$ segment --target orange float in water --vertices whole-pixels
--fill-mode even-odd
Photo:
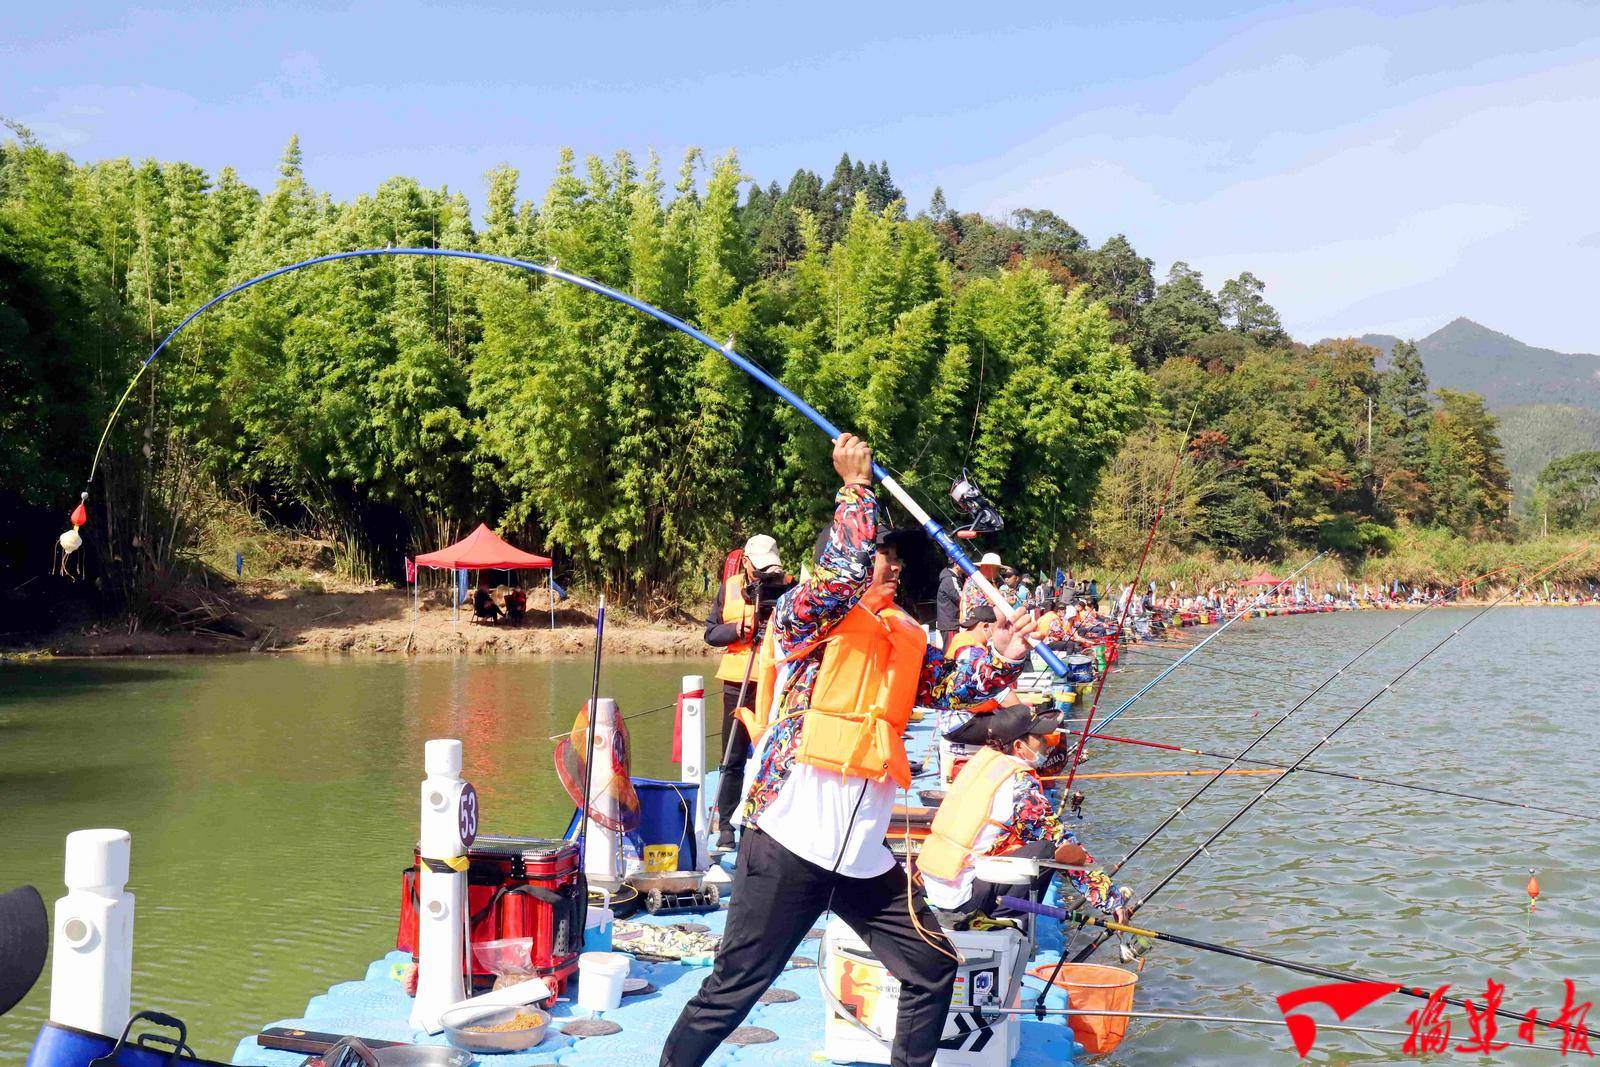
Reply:
[[[1138,976],[1130,972],[1104,965],[1068,963],[1062,965],[1053,983],[1066,992],[1070,1009],[1082,1011],[1098,1010],[1117,1012],[1131,1011]],[[1124,1015],[1072,1015],[1067,1018],[1075,1037],[1089,1055],[1110,1053],[1119,1045],[1127,1030],[1130,1019]],[[1056,964],[1044,964],[1030,970],[1031,976],[1049,981]]]
[[[1525,888],[1530,899],[1530,909],[1534,907],[1540,894],[1540,887],[1536,876],[1531,876]]]

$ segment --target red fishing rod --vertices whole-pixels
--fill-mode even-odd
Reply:
[[[1094,732],[1095,739],[1215,759],[1230,760],[1230,766],[1219,773],[1238,773],[1232,766],[1238,763],[1251,764],[1270,774],[1272,770],[1329,776],[1346,780],[1468,800],[1488,804],[1553,814],[1585,821],[1600,821],[1600,815],[1579,812],[1490,796],[1468,793],[1325,768],[1305,766],[1294,768],[1287,764],[1204,750],[1190,747]],[[1193,774],[1208,774],[1213,772],[1197,771]]]
[[[1127,615],[1137,591],[1158,527],[1169,499],[1186,450],[1189,434],[1198,409],[1198,399],[1193,408],[1169,472],[1166,483],[1141,551],[1128,596],[1118,611],[1113,642],[1120,641]],[[1107,652],[1106,668],[1101,671],[1090,706],[1084,732],[1091,730],[1116,647],[1114,642]],[[1063,790],[1062,805],[1067,805],[1077,768],[1082,758],[1086,737],[1081,735],[1071,761]]]

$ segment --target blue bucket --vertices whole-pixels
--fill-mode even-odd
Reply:
[[[1074,655],[1067,658],[1068,669],[1067,680],[1073,684],[1091,684],[1096,680],[1093,658],[1085,655]]]
[[[130,1019],[120,1038],[116,1039],[52,1022],[46,1022],[40,1031],[25,1063],[25,1067],[227,1067],[217,1061],[199,1059],[187,1046],[186,1026],[174,1017],[154,1012],[138,1012]],[[178,1031],[176,1036],[147,1032],[130,1039],[130,1031],[142,1020]]]

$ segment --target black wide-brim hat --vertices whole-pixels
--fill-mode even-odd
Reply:
[[[994,742],[1007,746],[1027,735],[1048,735],[1062,730],[1063,717],[1057,712],[1036,713],[1034,709],[1024,704],[1015,704],[997,708],[993,712],[975,715],[967,722],[945,734],[945,739],[960,744],[979,745]]]
[[[0,1015],[5,1014],[25,996],[38,980],[47,958],[49,937],[49,917],[42,897],[32,885],[25,885],[0,895]]]

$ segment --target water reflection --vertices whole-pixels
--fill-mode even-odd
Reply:
[[[25,665],[0,673],[0,886],[33,881],[51,901],[60,894],[62,837],[73,828],[116,824],[132,831],[138,912],[137,1001],[187,1018],[202,1052],[225,1057],[248,1028],[298,1012],[330,983],[354,977],[392,943],[400,872],[413,844],[423,741],[457,735],[484,803],[485,832],[557,834],[571,812],[551,765],[552,737],[567,731],[590,686],[587,660],[260,658]],[[1140,914],[1152,925],[1265,952],[1479,994],[1486,977],[1507,983],[1507,1004],[1559,1009],[1562,977],[1576,981],[1581,999],[1600,995],[1600,920],[1590,909],[1600,846],[1589,826],[1553,816],[1303,774],[1286,781]],[[1319,752],[1316,765],[1589,811],[1600,740],[1592,668],[1600,659],[1600,618],[1592,610],[1508,609],[1486,615]],[[1181,671],[1116,723],[1116,734],[1238,752],[1304,692],[1204,670]],[[1202,653],[1207,662],[1311,686],[1406,615],[1366,613],[1241,623]],[[1274,1015],[1273,998],[1308,981],[1235,960],[1161,946],[1141,976],[1140,1007],[1251,1016]],[[1340,679],[1251,754],[1289,763],[1470,613],[1452,609],[1417,621]],[[1075,824],[1098,856],[1117,859],[1198,786],[1193,777],[1086,781],[1088,820]],[[1286,1054],[1285,1035],[1139,1022],[1111,1062],[1124,1065],[1258,1062]],[[1127,881],[1147,888],[1265,785],[1266,778],[1225,778],[1126,868]],[[682,673],[710,673],[711,662],[609,661],[603,687],[630,717],[670,703]],[[630,719],[636,774],[669,778],[671,708]],[[1128,746],[1091,745],[1090,771],[1197,768],[1216,764]],[[19,1062],[48,1002],[42,987],[0,1025],[0,1062]],[[1394,1040],[1325,1036],[1319,1043],[1336,1061],[1407,1062]],[[1357,1021],[1401,1026],[1412,1005],[1384,1002]],[[1126,671],[1107,685],[1108,705],[1149,678],[1152,671]],[[1545,893],[1530,925],[1522,889],[1532,866]],[[1506,1054],[1510,1062],[1549,1063],[1549,1053]]]

